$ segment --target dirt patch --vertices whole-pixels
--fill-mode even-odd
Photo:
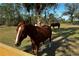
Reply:
[[[15,48],[13,48],[4,44],[0,43],[0,56],[33,56],[33,55],[19,50]]]

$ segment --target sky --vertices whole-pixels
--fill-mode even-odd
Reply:
[[[64,5],[66,4],[63,3],[59,3],[59,4],[58,8],[54,11],[56,11],[57,17],[61,17],[66,8]],[[67,16],[63,16],[62,19],[63,17],[66,21],[69,17]],[[51,9],[50,13],[53,13]]]
[[[57,12],[57,13],[60,17],[62,14],[66,9],[66,6],[65,8],[64,3],[60,4],[60,5]],[[68,18],[68,16],[64,16],[61,18],[65,18],[66,21]]]

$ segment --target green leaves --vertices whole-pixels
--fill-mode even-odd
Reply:
[[[64,14],[63,12],[63,15],[69,15],[69,17],[71,21],[72,22],[73,22],[74,16],[76,11],[79,10],[79,4],[73,3],[67,4],[69,3],[65,4],[65,8],[66,7]]]

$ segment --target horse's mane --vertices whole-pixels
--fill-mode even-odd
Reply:
[[[44,28],[48,28],[48,26],[46,25],[40,26],[42,27],[36,26],[35,26],[26,22],[27,21],[21,20],[23,21],[20,21],[18,25],[16,30],[18,30],[18,28],[22,25],[29,25],[27,26],[28,28],[31,27],[33,29],[31,30],[36,30],[36,28],[39,29]]]
[[[17,29],[16,30],[18,30],[18,28],[22,25],[26,24],[26,21],[22,20],[21,20],[17,26]]]
[[[22,25],[26,23],[27,22],[23,20],[19,22],[18,26]]]

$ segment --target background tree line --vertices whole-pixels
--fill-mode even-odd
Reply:
[[[0,25],[17,26],[15,25],[17,25],[19,21],[24,20],[32,24],[35,24],[37,22],[38,16],[42,22],[49,23],[50,25],[50,23],[55,21],[58,20],[61,22],[67,22],[74,23],[76,19],[77,21],[79,18],[79,4],[72,4],[74,3],[68,4],[64,4],[65,8],[65,10],[59,18],[56,13],[58,10],[59,12],[58,8],[60,5],[61,4],[53,3],[33,3],[19,4],[14,3],[12,4],[13,3],[6,4],[2,4],[4,3],[0,4]],[[66,20],[62,18],[64,16],[69,16],[69,20],[66,21]],[[50,10],[54,13],[49,13],[50,11]]]

